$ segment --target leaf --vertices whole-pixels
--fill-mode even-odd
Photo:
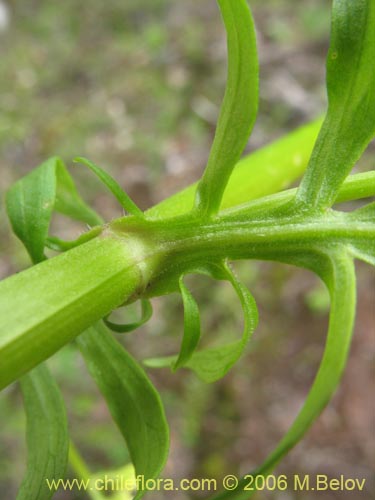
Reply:
[[[334,0],[332,14],[331,41],[327,59],[327,77],[328,109],[327,114],[312,154],[310,162],[300,186],[296,200],[304,206],[311,206],[321,210],[333,204],[342,183],[369,143],[375,136],[375,2],[371,0]]]
[[[98,477],[99,479],[99,474],[92,474],[88,468],[86,464],[72,440],[70,440],[69,453],[69,465],[77,479],[81,480],[81,484],[85,484],[93,483]],[[86,492],[91,500],[106,500],[107,497],[102,494],[101,492],[94,488],[93,489],[89,488]],[[111,495],[111,500],[114,500],[113,495]],[[127,500],[125,496],[122,500]]]
[[[136,322],[127,324],[120,324],[114,323],[108,320],[108,316],[104,318],[104,322],[108,328],[115,332],[120,333],[127,333],[132,331],[138,328],[147,322],[151,318],[153,310],[152,311],[152,306],[150,301],[142,298],[141,303],[142,312],[140,320]]]
[[[81,157],[74,158],[74,162],[83,164],[96,174],[99,179],[103,182],[116,198],[124,209],[131,214],[137,217],[144,218],[144,214],[115,180],[108,173],[98,166],[89,160],[85,158]]]
[[[41,364],[21,379],[21,386],[24,398],[27,421],[27,437],[28,457],[26,473],[17,496],[17,500],[46,500],[52,497],[55,491],[48,487],[47,481],[57,480],[64,478],[67,465],[69,445],[67,423],[64,405],[60,392],[53,378],[45,365]]]
[[[125,466],[112,470],[103,470],[91,475],[90,480],[91,484],[97,482],[96,484],[111,484],[112,480],[114,484],[119,485],[119,490],[111,491],[110,500],[132,500],[133,497],[132,490],[136,488],[136,480],[134,468],[132,464],[126,464]],[[108,500],[108,496],[101,496],[99,500]]]
[[[261,475],[267,476],[281,459],[297,444],[330,400],[337,387],[345,367],[351,340],[355,315],[356,298],[355,279],[355,272],[352,258],[343,250],[338,249],[333,251],[328,255],[322,255],[310,265],[325,282],[329,290],[331,298],[331,307],[328,334],[324,354],[318,372],[303,406],[293,424],[274,450],[260,467],[249,474],[241,481],[235,491],[229,493],[227,492],[214,496],[215,500],[233,499],[240,500],[246,500],[251,497],[254,492],[244,491],[244,487],[249,481],[250,474],[254,476]]]
[[[99,225],[103,223],[103,219],[92,209],[85,203],[79,195],[72,178],[68,172],[61,159],[57,158],[56,161],[56,180],[57,186],[56,193],[56,197],[54,209],[58,212],[66,216],[76,220],[85,222],[91,226]]]
[[[137,475],[143,475],[145,480],[157,477],[164,466],[168,452],[169,444],[169,432],[160,397],[142,369],[136,362],[120,345],[110,334],[102,322],[90,328],[77,338],[77,343],[83,355],[90,373],[96,382],[106,401],[113,418],[123,435],[129,449],[130,455]],[[136,498],[141,498],[143,491],[138,491]]]
[[[14,232],[24,244],[34,263],[45,259],[44,252],[44,243],[47,237],[54,204],[56,188],[56,180],[55,173],[51,164],[54,165],[54,159],[47,162],[14,184],[8,192],[6,198],[6,206],[8,215]]]
[[[241,302],[244,315],[244,328],[241,340],[218,347],[210,348],[195,352],[186,366],[190,368],[205,382],[210,383],[220,379],[227,373],[238,360],[246,347],[257,324],[258,320],[258,314],[255,300],[245,285],[241,283],[227,264],[224,264],[223,270],[227,280],[231,283]]]
[[[364,221],[371,222],[375,223],[375,202],[371,202],[364,206],[346,214],[346,217],[352,219],[359,221]]]
[[[66,241],[61,239],[57,237],[51,236],[47,237],[45,242],[45,246],[50,249],[60,252],[63,252],[69,250],[89,241],[97,236],[101,234],[103,229],[102,226],[96,226],[90,230],[80,235],[77,239],[73,240]]]
[[[339,203],[347,201],[358,200],[362,198],[366,198],[375,196],[375,171],[369,171],[348,176],[345,180],[338,193],[338,195],[335,201]]]
[[[173,365],[173,370],[176,370],[186,364],[192,356],[200,338],[200,315],[198,306],[194,298],[183,282],[184,275],[179,278],[179,287],[183,302],[184,310],[184,333],[180,351],[177,359]]]
[[[365,243],[361,244],[357,243],[356,245],[349,245],[349,249],[353,257],[363,261],[370,265],[375,266],[375,242],[373,241],[371,246]]]
[[[101,221],[91,209],[81,200],[67,171],[61,159],[53,157],[14,184],[6,194],[6,208],[14,232],[25,246],[33,262],[39,262],[45,259],[44,248],[52,215],[54,209],[75,219],[91,224],[96,224]]]
[[[195,201],[195,207],[204,216],[209,217],[216,214],[219,210],[223,194],[233,169],[244,149],[255,121],[258,105],[258,66],[255,31],[251,13],[245,0],[218,0],[227,33],[228,57],[228,73],[226,89],[218,121],[216,132],[206,168],[201,180],[198,184]]]
[[[229,281],[232,285],[240,299],[244,314],[244,328],[241,340],[216,347],[209,348],[194,352],[184,364],[185,367],[193,370],[201,380],[207,383],[211,383],[217,381],[225,375],[239,359],[247,345],[256,326],[258,321],[258,314],[255,300],[249,291],[237,278],[234,273],[227,264],[221,264],[221,274],[216,273],[216,279],[224,279]],[[144,364],[152,368],[161,368],[169,365],[176,361],[176,356],[167,356],[169,357],[153,358],[144,360]],[[213,277],[212,271],[209,269],[209,274]]]

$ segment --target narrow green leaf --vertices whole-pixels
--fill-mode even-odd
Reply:
[[[192,369],[202,381],[209,383],[217,381],[225,375],[240,358],[249,341],[258,321],[258,316],[257,307],[254,298],[245,285],[240,282],[234,273],[227,264],[223,264],[223,270],[227,280],[231,283],[239,298],[241,303],[244,315],[244,328],[242,336],[240,340],[222,346],[210,348],[195,352],[189,361],[186,366]]]
[[[96,224],[102,221],[96,215],[83,201],[79,196],[72,180],[61,159],[54,156],[27,175],[16,182],[8,191],[6,197],[6,208],[14,232],[24,244],[33,262],[39,262],[44,259],[44,248],[52,215],[54,209],[75,219],[91,224]]]
[[[143,218],[144,216],[142,211],[132,200],[128,195],[112,177],[108,173],[98,166],[89,160],[85,158],[81,157],[74,158],[74,162],[82,164],[88,167],[91,171],[95,173],[99,179],[103,182],[116,198],[123,208],[129,213],[137,217]]]
[[[177,359],[173,365],[173,370],[176,370],[186,364],[194,353],[194,351],[198,344],[200,337],[200,315],[198,306],[194,298],[183,282],[184,275],[179,278],[179,287],[183,302],[184,310],[184,333],[180,351]]]
[[[375,242],[373,241],[371,246],[366,243],[361,244],[357,243],[354,245],[349,245],[349,250],[352,256],[357,259],[361,260],[375,267]]]
[[[371,0],[333,0],[331,41],[327,59],[327,77],[328,109],[326,117],[312,154],[310,162],[297,194],[297,201],[303,205],[323,209],[333,204],[340,186],[375,134],[375,2]]]
[[[104,227],[100,226],[95,226],[95,227],[79,236],[77,239],[68,241],[60,239],[60,238],[52,236],[47,237],[45,242],[45,246],[50,249],[60,252],[63,252],[71,249],[91,240],[102,233]]]
[[[227,33],[228,59],[228,73],[226,89],[212,147],[206,168],[201,180],[198,184],[195,201],[195,206],[205,217],[215,215],[219,210],[223,194],[233,169],[244,149],[255,121],[258,105],[258,66],[255,31],[252,16],[248,6],[246,0],[218,0],[219,5]]]
[[[57,184],[56,197],[54,209],[58,212],[73,219],[85,222],[89,225],[92,226],[103,224],[103,219],[83,201],[78,192],[72,178],[68,172],[61,159],[56,158],[56,180]]]
[[[96,484],[112,484],[119,484],[119,489],[115,491],[111,491],[111,496],[101,496],[98,500],[120,500],[133,500],[133,492],[131,486],[135,489],[136,487],[136,480],[134,468],[132,464],[127,464],[119,468],[112,470],[104,469],[90,476],[91,483],[95,483],[95,481],[100,481]],[[122,481],[118,481],[120,477]],[[92,500],[97,500],[96,498]]]
[[[145,480],[157,477],[163,468],[168,453],[169,443],[169,431],[160,397],[143,370],[109,333],[103,323],[99,323],[94,327],[90,328],[77,338],[77,342],[87,364],[89,371],[96,382],[106,401],[113,418],[121,431],[127,444],[137,475],[143,475]],[[141,498],[145,491],[138,491],[136,498]]]
[[[138,328],[147,322],[151,318],[153,310],[152,311],[152,306],[150,301],[142,298],[141,303],[141,317],[139,321],[133,323],[123,324],[114,323],[108,320],[108,316],[104,318],[104,322],[108,328],[115,332],[120,333],[127,333],[132,331]]]
[[[211,383],[217,381],[225,375],[239,359],[247,345],[256,326],[258,321],[258,314],[255,300],[247,288],[241,283],[227,264],[221,264],[220,274],[216,271],[214,276],[208,268],[208,273],[218,279],[224,279],[230,281],[240,300],[244,314],[244,328],[242,336],[240,340],[220,346],[209,348],[194,352],[193,354],[189,351],[189,359],[184,362],[184,366],[193,370],[201,380],[207,383]],[[144,360],[145,365],[154,368],[159,368],[167,366],[176,361],[176,356],[166,356],[168,357],[155,358]],[[194,337],[194,342],[196,341],[196,337]]]
[[[347,218],[356,220],[361,221],[374,222],[375,224],[375,202],[371,202],[366,205],[347,214],[346,213]],[[371,242],[368,243],[371,244]]]
[[[53,488],[49,488],[47,481],[57,480],[64,478],[67,465],[69,444],[65,407],[59,390],[53,378],[45,365],[41,364],[21,379],[21,386],[24,398],[27,421],[27,435],[28,457],[26,473],[17,496],[17,500],[49,500],[55,492]]]
[[[250,474],[254,476],[260,475],[267,476],[281,459],[286,455],[289,450],[297,444],[330,400],[339,382],[346,364],[352,333],[355,314],[356,299],[355,280],[355,272],[352,259],[345,251],[334,250],[331,255],[325,256],[321,255],[311,266],[321,277],[325,282],[329,290],[331,298],[331,309],[328,334],[324,354],[316,377],[303,406],[291,427],[275,449],[267,458],[264,463]],[[232,492],[227,492],[214,496],[215,500],[233,499],[240,500],[248,500],[254,492],[244,491],[244,486],[249,482],[249,474],[246,479],[240,481],[237,489]]]
[[[6,206],[8,215],[14,232],[25,246],[33,262],[38,262],[45,259],[44,252],[44,245],[48,234],[49,226],[55,201],[56,187],[56,179],[55,170],[56,159],[52,158],[26,176],[15,183],[6,194]]]
[[[73,471],[77,479],[82,480],[88,483],[96,479],[99,476],[96,474],[92,474],[88,468],[79,451],[74,444],[72,440],[70,440],[69,453],[69,465]],[[95,489],[85,491],[91,500],[105,500],[109,497],[103,495],[102,492]],[[111,495],[111,500],[114,500],[113,495]],[[127,500],[126,497],[121,500]]]

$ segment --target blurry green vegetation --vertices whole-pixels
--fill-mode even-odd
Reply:
[[[105,162],[107,166],[119,168],[133,162],[147,166],[153,176],[165,166],[165,147],[172,137],[196,146],[205,145],[215,120],[215,108],[219,104],[225,76],[225,49],[222,29],[214,1],[208,2],[206,7],[198,7],[191,1],[180,7],[170,0],[145,0],[100,2],[95,0],[78,5],[72,0],[62,2],[28,1],[10,3],[10,26],[1,34],[0,133],[1,165],[18,164],[25,170],[52,153],[70,159],[78,154],[94,156],[98,163]],[[329,1],[295,2],[279,0],[275,2],[254,2],[255,14],[259,9],[261,33],[273,42],[282,43],[285,48],[311,43],[327,36],[329,20],[327,16]],[[211,116],[211,124],[204,119]]]
[[[184,19],[169,20],[171,1],[140,1],[86,2],[78,7],[75,1],[57,2],[21,2],[11,10],[10,32],[2,34],[0,70],[3,77],[0,89],[2,114],[0,124],[2,160],[13,153],[14,148],[29,147],[32,156],[27,159],[30,166],[38,158],[54,152],[68,158],[80,154],[93,154],[110,165],[135,161],[146,164],[152,171],[162,167],[162,142],[177,132],[197,140],[201,134],[202,122],[188,109],[192,88],[196,92],[194,77],[201,75],[206,57],[202,50],[207,44],[207,35],[194,17],[186,24]]]
[[[86,156],[109,170],[143,208],[195,180],[205,165],[226,75],[226,59],[224,34],[214,0],[176,2],[172,0],[93,0],[89,2],[30,0],[23,2],[9,1],[10,24],[0,35],[0,197],[13,181],[51,155],[60,155],[68,162],[77,155]],[[236,269],[255,292],[262,317],[249,354],[217,385],[203,385],[192,374],[172,375],[167,371],[150,373],[162,393],[171,426],[173,449],[164,477],[217,477],[250,469],[262,460],[292,420],[312,379],[320,357],[326,323],[324,295],[310,274],[272,264],[238,263]],[[249,149],[255,148],[321,113],[324,103],[324,60],[328,39],[330,0],[252,0],[258,32],[261,62],[261,98],[260,113]],[[48,362],[58,380],[67,405],[73,439],[93,470],[121,467],[128,461],[128,454],[102,400],[92,382],[74,345],[69,345]],[[310,443],[308,439],[283,463],[280,473],[314,473],[318,459],[335,462],[331,474],[353,473],[347,463],[356,463],[363,476],[370,475],[369,424],[359,409],[354,418],[347,408],[352,394],[346,386],[349,396],[340,396],[316,428]],[[23,465],[24,420],[19,389],[14,385],[0,396],[0,499],[14,498]],[[154,316],[150,323],[123,342],[139,359],[154,356],[156,352],[175,353],[182,334],[182,305],[177,295],[154,300]],[[192,290],[201,306],[204,341],[214,337],[219,341],[242,330],[237,300],[225,284],[211,286],[209,278],[193,278]],[[0,278],[28,264],[28,258],[18,241],[8,233],[2,204],[0,208]],[[71,169],[82,186],[81,192],[107,219],[118,215],[118,210],[94,178],[80,169]],[[366,348],[370,341],[365,335],[362,346],[354,344],[360,370],[370,366]],[[65,237],[73,237],[83,229],[56,219],[56,230]],[[365,298],[370,277],[362,273],[362,308],[370,310],[370,297]],[[342,439],[341,458],[334,458],[329,439]],[[62,493],[55,498],[84,499],[84,494]],[[307,463],[301,455],[319,457]],[[336,438],[326,432],[336,428]],[[290,500],[301,498],[290,492]],[[270,493],[265,499],[280,498]],[[364,431],[367,438],[357,438]]]

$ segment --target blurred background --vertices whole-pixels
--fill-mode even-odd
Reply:
[[[144,209],[197,179],[204,168],[213,134],[226,79],[226,39],[215,1],[131,0],[100,1],[0,0],[0,279],[30,265],[26,253],[9,228],[4,210],[4,192],[13,182],[52,155],[60,155],[70,167],[73,157],[82,154],[107,169]],[[245,474],[261,462],[288,428],[306,396],[321,357],[326,332],[329,303],[326,292],[311,273],[271,263],[235,263],[236,270],[253,291],[260,309],[260,323],[246,355],[219,384],[205,385],[185,369],[173,374],[166,370],[149,372],[165,403],[171,430],[171,454],[163,475],[174,479],[208,477],[220,479],[227,474]],[[321,114],[325,107],[324,62],[329,39],[329,0],[251,0],[257,27],[261,69],[261,95],[259,116],[247,150],[252,151]],[[374,466],[374,404],[370,395],[374,393],[374,272],[358,263],[358,317],[349,363],[342,383],[334,399],[304,439],[277,468],[277,474],[326,474],[331,477],[366,478],[365,490],[354,497],[369,499],[375,490],[371,472]],[[92,471],[121,467],[129,461],[128,453],[73,343],[48,361],[65,397],[72,438]],[[22,400],[17,384],[0,394],[0,500],[14,499],[25,464],[24,423]],[[154,313],[152,320],[135,334],[120,339],[137,359],[177,351],[182,333],[182,306],[178,295],[153,299]],[[240,307],[230,288],[201,277],[191,280],[191,286],[201,308],[205,339],[226,339],[228,332],[240,335],[242,324]],[[122,215],[119,206],[88,171],[76,167],[70,170],[86,200],[107,220]],[[54,220],[53,231],[64,238],[76,238],[84,228],[63,218]],[[276,500],[314,499],[316,494],[289,491],[262,493],[253,498]],[[372,144],[356,170],[373,169],[374,148]],[[320,500],[353,498],[353,492],[319,492]],[[162,492],[149,498],[202,498],[202,493],[181,494]],[[58,492],[57,499],[85,499],[84,492]],[[127,317],[138,311],[128,310]]]

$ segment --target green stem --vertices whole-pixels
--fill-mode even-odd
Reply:
[[[150,256],[150,250],[145,242],[134,233],[131,239],[118,239],[115,235],[104,230],[100,236],[67,252],[28,269],[5,280],[0,283],[0,388],[4,387],[51,355],[96,321],[124,302],[134,300],[144,289],[157,265],[156,258]]]
[[[257,220],[241,219],[241,211],[237,210],[236,217],[220,217],[209,223],[195,222],[183,217],[166,222],[149,222],[145,224],[149,237],[153,240],[158,253],[164,257],[163,272],[159,275],[155,274],[148,287],[146,295],[150,297],[160,295],[174,288],[178,277],[205,263],[218,261],[224,258],[232,260],[247,259],[272,260],[282,262],[298,255],[308,255],[342,244],[361,245],[365,242],[375,241],[375,223],[365,220],[355,220],[346,214],[332,211],[318,218],[303,217],[297,213],[294,217],[289,216],[283,217],[277,215]],[[132,228],[134,224],[129,221],[124,227],[124,220],[111,223],[111,229],[120,236],[125,230],[129,235],[134,230],[139,231],[139,226]]]
[[[119,219],[102,228],[99,235],[75,248],[0,282],[0,389],[4,387],[50,356],[96,321],[105,316],[120,305],[146,295],[150,296],[168,293],[171,282],[183,272],[194,266],[220,258],[241,259],[245,258],[283,260],[292,254],[312,252],[320,246],[348,242],[352,244],[375,240],[374,224],[368,221],[357,221],[337,212],[329,212],[319,217],[309,218],[300,214],[286,217],[276,209],[274,213],[269,211],[270,206],[277,207],[294,197],[293,191],[286,195],[277,195],[226,211],[209,223],[204,224],[187,216],[163,220],[140,220],[133,217]],[[343,190],[343,199],[372,194],[366,187],[373,178],[373,174],[365,174],[360,178],[352,178]]]

